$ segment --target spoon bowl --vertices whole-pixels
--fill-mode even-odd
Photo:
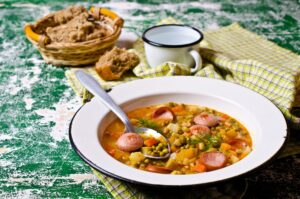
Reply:
[[[162,137],[167,145],[168,153],[163,156],[153,156],[145,154],[144,155],[145,157],[153,159],[165,159],[169,157],[170,155],[170,153],[171,149],[170,144],[167,138],[161,135],[161,134],[154,130],[149,128],[141,127],[135,127],[135,133],[143,133],[145,135],[150,137],[154,137],[156,139],[160,139]]]
[[[167,145],[168,153],[167,153],[163,156],[154,156],[146,154],[144,154],[145,157],[153,159],[164,159],[169,157],[171,152],[170,145],[168,139],[158,132],[152,129],[143,127],[135,127],[131,124],[129,119],[126,114],[113,100],[101,87],[99,83],[91,76],[79,70],[80,71],[76,71],[76,76],[83,86],[88,90],[113,112],[117,115],[124,124],[125,126],[125,132],[123,133],[135,133],[140,134],[142,133],[147,136],[151,136],[155,138],[155,139],[159,139],[162,138]]]

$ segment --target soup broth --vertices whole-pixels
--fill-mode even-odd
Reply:
[[[252,142],[248,130],[239,122],[228,115],[209,108],[194,105],[180,104],[171,102],[163,104],[139,108],[128,112],[127,114],[132,124],[136,126],[152,128],[167,137],[170,143],[171,154],[169,158],[158,160],[148,158],[144,155],[160,156],[164,156],[168,151],[166,144],[152,137],[148,137],[141,135],[144,141],[143,146],[135,151],[128,152],[120,149],[116,143],[118,139],[124,132],[124,124],[118,119],[112,122],[104,132],[102,140],[102,146],[112,157],[125,164],[139,169],[151,172],[170,174],[193,174],[211,171],[231,165],[239,161],[248,155],[252,149]]]

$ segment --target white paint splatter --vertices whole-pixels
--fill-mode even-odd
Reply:
[[[219,10],[221,9],[221,5],[220,3],[204,2],[190,2],[192,3],[188,3],[189,7],[198,7],[208,10]]]
[[[34,75],[38,75],[42,72],[41,71],[40,67],[36,66],[32,67],[31,66],[31,71],[32,71]],[[31,60],[33,63],[37,64],[39,64],[43,61],[37,59],[33,57],[33,58],[27,60]]]
[[[8,181],[11,182],[27,182],[31,183],[34,179],[32,178],[9,178]]]
[[[13,137],[11,135],[7,135],[2,133],[0,133],[0,140],[11,140]]]
[[[140,4],[136,2],[108,2],[104,3],[98,4],[99,6],[104,7],[108,7],[115,10],[135,10],[137,9],[145,11],[151,11],[155,8],[157,8],[157,5],[141,4]],[[168,3],[160,4],[159,7],[160,10],[168,9],[172,9],[173,10],[176,8],[186,6],[193,7],[197,7],[209,10],[220,10],[221,6],[221,4],[219,3],[205,2],[183,2],[181,3],[175,3],[177,4],[172,3]]]
[[[82,183],[83,181],[90,180],[95,180],[97,179],[95,175],[91,174],[72,174],[68,177],[77,183],[78,184]]]
[[[23,100],[25,103],[25,109],[27,110],[31,110],[32,108],[32,106],[35,101],[36,100],[34,100],[31,98],[25,96],[23,99]]]
[[[39,81],[39,78],[36,76],[31,77],[28,75],[24,76],[26,77],[21,78],[21,81],[20,79],[22,86],[22,88],[31,89],[32,85]]]
[[[67,138],[67,135],[69,122],[75,113],[78,108],[80,107],[81,103],[79,98],[73,98],[72,100],[59,102],[59,103],[54,105],[54,110],[50,109],[39,109],[34,112],[44,118],[41,121],[41,123],[47,123],[51,122],[51,121],[55,123],[55,125],[52,129],[50,133],[51,137],[56,141],[62,141],[62,140]]]
[[[41,193],[41,190],[33,189],[28,189],[24,190],[20,190],[16,192],[15,191],[16,195],[15,196],[13,192],[11,196],[12,198],[21,199],[34,199],[39,197],[36,197],[36,194]],[[33,193],[34,192],[36,193]]]
[[[4,154],[10,152],[11,150],[11,149],[6,147],[6,146],[2,147],[0,149],[0,154]]]
[[[232,1],[231,4],[233,5],[237,5],[241,6],[242,5],[257,4],[258,3],[257,0],[249,0],[245,1],[235,1],[237,2]]]
[[[3,49],[5,49],[5,51],[1,51],[0,62],[4,62],[11,61],[11,56],[18,53],[20,50],[20,46],[18,45],[16,45],[12,42],[7,42],[5,39],[4,42],[2,44]],[[2,32],[1,30],[0,32]]]
[[[38,82],[41,79],[37,76],[41,73],[41,69],[37,66],[35,66],[31,68],[32,69],[28,71],[28,73],[32,72],[33,74],[33,76],[30,76],[29,74],[25,76],[20,80],[23,87],[24,88],[31,89],[32,85]]]
[[[11,5],[14,7],[29,8],[39,8],[39,5],[32,4],[28,3],[15,3]]]
[[[107,2],[105,3],[99,3],[98,6],[103,7],[108,7],[112,8],[116,10],[128,10],[139,9],[143,9],[145,11],[151,11],[150,8],[150,6],[145,6],[147,5],[141,6],[142,5],[135,2]]]
[[[7,160],[0,159],[0,167],[4,167],[9,166],[13,164],[11,161]]]
[[[10,91],[11,96],[12,95],[16,95],[21,89],[21,87],[12,87]]]
[[[32,57],[28,59],[27,60],[31,62],[37,66],[45,62],[44,61],[44,60],[39,57],[35,55],[35,56]]]
[[[206,27],[206,30],[210,31],[213,30],[218,30],[216,29],[220,28],[218,24],[215,22],[211,22],[213,23],[209,23]]]
[[[17,82],[18,77],[16,76],[18,75],[12,75],[14,76],[10,76],[10,78],[7,84],[8,86],[7,85],[8,92],[12,95],[16,95],[21,89],[21,87],[19,87],[15,86]]]
[[[66,177],[45,177],[41,176],[39,179],[41,180],[39,181],[50,182],[48,181],[54,182],[57,180],[70,180],[74,181],[75,184],[79,184],[85,181],[97,181],[97,177],[95,175],[87,173],[88,174],[72,174]],[[34,179],[35,178],[12,177],[7,180],[10,182],[27,182],[31,183]],[[46,184],[44,185],[48,185],[50,184]]]
[[[33,67],[26,71],[27,75],[21,78],[17,77],[19,76],[19,74],[11,76],[8,81],[6,85],[7,92],[11,95],[17,95],[19,91],[25,88],[27,89],[31,89],[32,85],[39,81],[40,80],[38,76],[41,72],[41,71],[40,67],[36,66]],[[33,77],[28,74],[30,73],[34,74],[33,75]],[[19,85],[21,86],[18,86]]]
[[[23,3],[15,3],[11,5],[14,7],[19,7],[25,9],[31,9],[35,11],[40,11],[42,12],[38,12],[43,16],[49,13],[50,13],[50,8],[49,6],[45,6],[37,4]],[[39,17],[41,16],[36,16]]]

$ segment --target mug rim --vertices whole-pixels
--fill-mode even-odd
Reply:
[[[147,29],[143,32],[142,37],[143,41],[151,45],[159,47],[176,48],[183,47],[192,46],[202,41],[204,36],[202,32],[196,28],[192,26],[184,24],[162,24],[164,25],[159,25],[153,26]],[[200,36],[196,41],[184,44],[179,44],[175,45],[169,44],[163,44],[156,42],[150,40],[145,37],[147,36],[145,36],[147,32],[153,29],[161,27],[165,27],[166,26],[177,26],[189,28],[197,32]]]

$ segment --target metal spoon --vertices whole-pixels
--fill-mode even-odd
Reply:
[[[131,124],[129,119],[125,113],[113,100],[101,87],[100,85],[92,76],[85,73],[79,70],[75,72],[76,76],[78,79],[86,89],[90,91],[94,96],[97,96],[100,101],[105,105],[113,112],[115,113],[120,120],[124,123],[125,127],[125,133],[131,132],[132,133],[144,133],[148,136],[152,136],[157,139],[161,137],[162,137],[167,144],[168,148],[168,152],[166,155],[162,156],[161,157],[144,154],[144,156],[153,159],[164,159],[169,157],[171,152],[170,148],[170,144],[167,138],[166,139],[163,135],[156,131],[152,129],[143,127],[135,127]]]

